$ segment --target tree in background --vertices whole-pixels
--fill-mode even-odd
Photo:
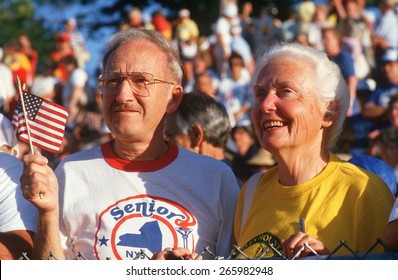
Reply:
[[[24,34],[27,35],[32,43],[33,48],[39,53],[38,71],[42,71],[42,66],[47,56],[41,55],[39,54],[47,54],[51,52],[54,47],[52,44],[48,44],[48,42],[53,40],[54,36],[53,32],[44,28],[43,19],[36,19],[34,16],[35,12],[35,8],[32,0],[0,0],[0,44],[1,48],[5,43],[18,39],[19,36]]]

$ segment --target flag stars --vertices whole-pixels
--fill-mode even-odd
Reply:
[[[35,119],[36,115],[39,110],[43,100],[33,95],[25,93],[24,96],[24,98],[26,110],[27,115],[29,120],[33,121]],[[21,112],[22,110],[22,105],[20,104],[19,103],[18,108]]]

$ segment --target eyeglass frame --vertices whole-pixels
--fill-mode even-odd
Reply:
[[[101,78],[101,76],[103,76],[111,74],[118,74],[122,80],[115,93],[105,94],[108,96],[116,95],[119,91],[123,81],[127,80],[131,90],[132,88],[131,83],[133,83],[130,77],[131,74],[144,74],[149,75],[153,78],[153,82],[148,81],[144,82],[145,89],[148,91],[147,95],[138,94],[136,93],[137,91],[134,92],[135,95],[144,97],[149,96],[149,90],[148,90],[147,86],[150,85],[158,83],[164,83],[168,84],[175,85],[175,83],[170,82],[155,78],[153,74],[146,72],[103,72],[105,73],[101,73],[97,79],[97,84],[99,91],[100,89],[100,94],[104,96],[104,92],[103,87],[104,89],[105,78]]]

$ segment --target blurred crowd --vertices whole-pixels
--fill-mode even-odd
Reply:
[[[118,29],[139,28],[156,30],[175,43],[179,50],[185,72],[184,79],[185,94],[198,91],[208,94],[224,106],[229,118],[230,136],[224,147],[225,155],[238,178],[243,182],[259,170],[266,170],[277,163],[272,156],[260,148],[254,135],[250,116],[254,97],[251,80],[255,67],[255,59],[277,42],[292,41],[322,50],[338,65],[349,87],[351,100],[344,130],[335,150],[342,158],[349,160],[352,156],[367,155],[381,159],[398,173],[398,5],[396,0],[379,0],[373,9],[367,8],[365,0],[331,0],[327,1],[302,1],[292,6],[287,20],[280,20],[276,5],[270,4],[263,7],[258,17],[253,17],[253,6],[251,2],[228,3],[221,8],[219,18],[211,24],[213,34],[207,35],[201,34],[201,28],[192,17],[188,9],[180,9],[175,17],[168,17],[163,9],[157,10],[149,17],[136,7],[130,9],[126,23],[123,18]],[[86,47],[85,38],[79,30],[77,19],[69,18],[60,32],[55,36],[54,51],[46,57],[44,71],[38,72],[38,55],[26,34],[4,44],[0,50],[0,81],[4,98],[1,109],[4,144],[14,155],[21,157],[30,151],[27,145],[16,140],[5,127],[5,123],[11,118],[18,99],[18,92],[15,81],[18,76],[26,89],[36,95],[53,101],[65,107],[70,113],[63,143],[58,155],[48,154],[51,166],[55,168],[61,159],[71,154],[108,141],[113,138],[103,121],[100,91],[89,87],[86,65],[90,58],[90,54]]]

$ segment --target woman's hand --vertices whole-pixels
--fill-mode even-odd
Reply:
[[[308,256],[314,253],[305,246],[303,250],[304,242],[310,247],[317,253],[320,255],[329,255],[330,252],[321,241],[316,239],[311,236],[300,231],[290,236],[288,239],[286,239],[281,241],[282,249],[282,253],[285,258],[289,259]],[[302,251],[299,253],[297,252]]]

